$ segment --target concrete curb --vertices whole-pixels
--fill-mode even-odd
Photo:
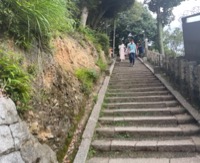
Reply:
[[[88,153],[93,136],[97,122],[98,122],[98,120],[101,108],[104,100],[105,94],[106,93],[110,78],[110,76],[106,76],[106,77],[102,86],[98,94],[98,98],[97,102],[94,107],[89,119],[86,126],[82,136],[82,140],[75,158],[73,163],[85,163],[87,158]],[[110,74],[111,75],[114,68],[115,62],[116,61],[114,61],[109,70]]]
[[[155,74],[153,68],[152,68],[140,58],[137,58],[154,74],[157,77],[171,93],[179,102],[193,117],[198,123],[199,125],[200,123],[200,113],[190,104],[189,104],[181,94],[173,89],[171,85],[160,75],[159,74]]]

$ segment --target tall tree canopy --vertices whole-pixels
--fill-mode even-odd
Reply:
[[[157,14],[157,22],[158,38],[159,52],[162,54],[164,54],[163,37],[163,29],[164,25],[169,24],[173,19],[174,18],[172,12],[173,7],[178,6],[183,0],[145,0],[144,3],[148,5],[150,11],[151,11]]]
[[[173,56],[183,55],[184,50],[183,43],[184,45],[183,40],[183,33],[180,28],[174,28],[176,29],[171,30],[173,29],[169,29],[165,31],[164,32],[164,43],[165,53],[168,55],[175,55]]]
[[[156,35],[156,21],[152,16],[149,11],[145,8],[144,8],[142,4],[138,2],[135,2],[134,6],[129,10],[123,12],[118,15],[117,26],[116,32],[118,37],[116,38],[118,39],[117,42],[119,42],[123,37],[127,37],[129,33],[133,33],[131,34],[139,36],[143,38],[144,36],[144,35],[150,40],[155,41]]]
[[[91,27],[91,28],[96,29],[102,19],[107,18],[112,18],[116,16],[117,14],[118,13],[129,8],[131,8],[134,3],[135,0],[96,0],[85,0],[82,2],[81,0],[82,7],[82,11],[81,22],[84,27],[86,23]]]

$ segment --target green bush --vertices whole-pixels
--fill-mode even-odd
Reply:
[[[14,58],[10,58],[6,56],[2,55],[2,53],[0,53],[0,87],[9,95],[12,100],[16,103],[17,109],[22,110],[27,109],[28,107],[28,105],[27,105],[30,99],[31,95],[31,86],[30,75],[29,75],[22,69],[20,65],[19,60],[15,60]]]
[[[80,26],[78,29],[78,33],[79,31],[81,33],[81,35],[82,33],[86,40],[87,40],[93,43],[97,42],[96,41],[95,35],[95,31],[87,27],[84,28]]]
[[[100,33],[98,33],[98,32],[91,29],[87,27],[83,28],[84,27],[79,27],[78,31],[84,35],[85,39],[93,43],[98,53],[99,52],[102,50],[108,55],[109,51],[109,38],[106,34]]]
[[[82,89],[81,87],[82,92],[86,93],[88,95],[90,93],[93,86],[93,82],[94,83],[97,81],[98,77],[98,75],[96,71],[95,70],[83,69],[79,69],[76,71],[76,75],[78,79],[82,82]]]
[[[99,58],[96,64],[97,64],[97,65],[103,73],[104,70],[105,72],[107,68],[107,64],[103,62],[104,61],[100,58]]]
[[[45,46],[48,42],[50,38],[51,33],[56,30],[63,31],[69,30],[73,29],[74,21],[71,16],[71,11],[72,12],[74,7],[72,2],[69,0],[68,1],[62,0],[41,0],[43,1],[35,0],[2,0],[0,4],[0,30],[8,33],[12,38],[14,37],[16,41],[16,44],[25,48],[29,48],[33,40],[37,40],[40,46]]]
[[[105,34],[101,33],[97,33],[96,35],[98,43],[100,44],[102,49],[105,53],[106,54],[108,55],[109,53],[109,37]]]

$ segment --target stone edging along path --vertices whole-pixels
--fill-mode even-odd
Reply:
[[[98,98],[97,102],[94,107],[89,119],[86,126],[82,136],[82,140],[75,158],[73,163],[85,163],[87,158],[88,153],[93,136],[93,134],[95,130],[96,125],[98,121],[99,116],[102,105],[104,100],[105,94],[106,93],[110,78],[110,76],[106,76],[103,84],[98,94]],[[109,70],[110,74],[111,75],[114,68],[115,62],[116,61],[114,61],[111,66]]]
[[[181,94],[173,89],[171,85],[159,74],[156,74],[153,69],[154,68],[152,68],[140,58],[137,58],[154,74],[157,77],[171,93],[180,103],[193,117],[198,123],[199,125],[200,123],[200,113],[193,107],[191,106],[193,105],[189,104]]]

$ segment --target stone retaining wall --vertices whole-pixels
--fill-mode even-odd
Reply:
[[[184,57],[171,58],[166,56],[167,57],[160,57],[160,54],[153,52],[149,51],[148,55],[147,57],[149,62],[153,64],[154,66],[162,68],[162,69],[166,74],[168,78],[172,81],[182,94],[188,98],[192,103],[197,103],[200,107],[200,66],[197,62],[185,60]]]
[[[43,145],[39,143],[37,139],[36,139],[30,134],[27,126],[19,117],[17,113],[15,105],[11,99],[0,97],[0,163],[57,163],[56,155],[47,145]]]

